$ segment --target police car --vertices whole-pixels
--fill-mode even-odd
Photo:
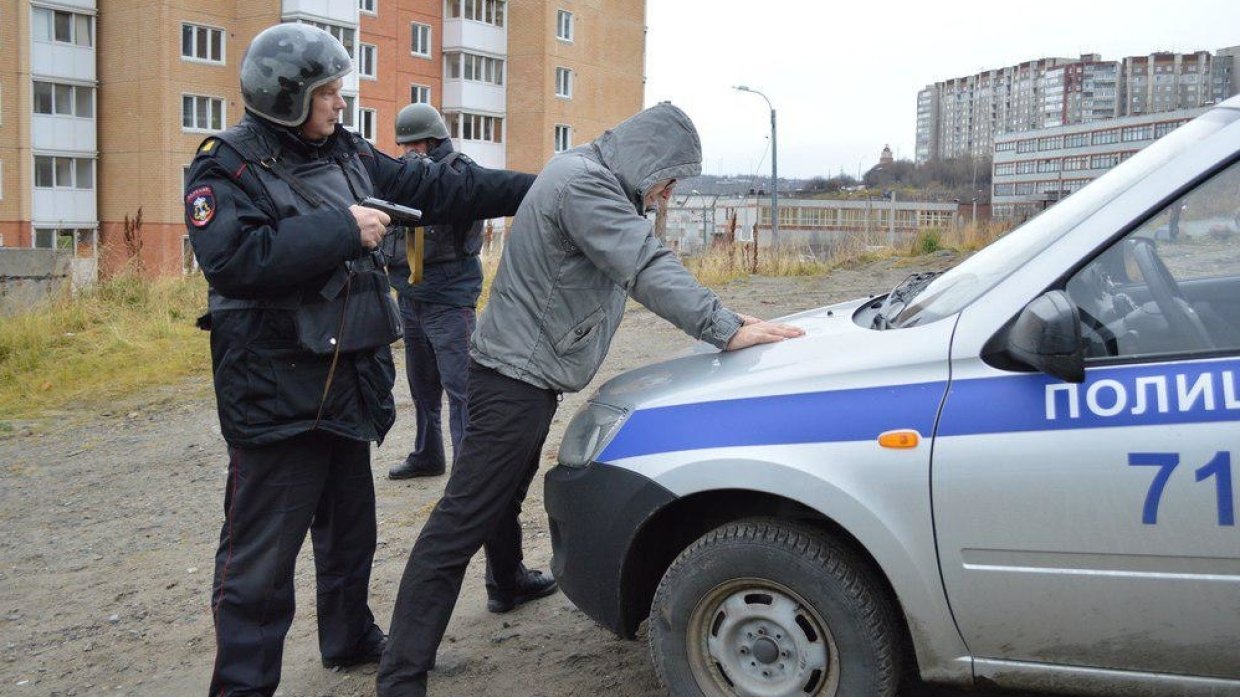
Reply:
[[[645,620],[657,674],[675,696],[891,696],[905,673],[933,682],[1105,695],[1240,695],[1240,529],[1235,525],[1240,466],[1240,105],[1235,97],[1180,128],[941,276],[914,276],[886,294],[784,318],[808,331],[806,337],[729,354],[701,352],[629,372],[606,383],[570,423],[545,487],[557,578],[568,597],[592,618],[630,639]]]

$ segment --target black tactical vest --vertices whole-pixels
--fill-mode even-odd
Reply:
[[[209,289],[209,312],[252,309],[282,309],[296,312],[299,340],[304,348],[319,354],[367,349],[393,341],[400,336],[398,313],[390,299],[387,277],[374,253],[344,263],[317,293],[298,292],[282,297],[254,299],[229,298]],[[275,220],[316,212],[326,207],[346,209],[372,194],[373,186],[352,137],[338,137],[330,149],[324,150],[321,157],[311,158],[284,148],[277,134],[247,119],[215,136],[238,153],[261,183],[261,191],[245,190],[257,206]],[[348,322],[340,321],[347,314]]]

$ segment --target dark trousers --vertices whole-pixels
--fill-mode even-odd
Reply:
[[[356,655],[380,640],[382,635],[368,606],[367,595],[376,542],[375,495],[370,471],[370,444],[316,431],[260,448],[231,448],[225,503],[225,517],[216,558],[212,600],[217,650],[209,696],[273,695],[279,683],[284,639],[294,616],[294,564],[308,529],[313,543],[317,585],[317,613],[320,654],[329,659]]]
[[[416,433],[415,448],[411,455],[419,464],[438,465],[445,463],[441,417],[443,392],[447,392],[449,400],[449,423],[455,459],[459,454],[468,414],[467,387],[469,371],[469,342],[477,320],[474,308],[423,302],[401,295],[399,301],[404,333],[407,379],[415,407]]]
[[[438,647],[458,597],[467,564],[485,541],[491,553],[490,561],[498,579],[513,578],[520,567],[520,528],[517,516],[539,464],[541,450],[558,403],[558,395],[471,363],[469,387],[470,418],[460,457],[456,461],[443,496],[422,529],[402,577],[390,629],[389,642],[380,665],[377,688],[380,697],[425,696],[427,672],[433,668]],[[507,558],[498,559],[497,550],[508,550]]]

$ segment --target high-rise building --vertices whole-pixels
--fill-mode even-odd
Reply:
[[[645,0],[566,0],[562,2],[478,0],[18,0],[0,9],[0,48],[12,59],[0,62],[0,246],[57,248],[73,252],[75,274],[83,282],[137,260],[148,273],[174,274],[194,265],[185,231],[182,196],[187,169],[201,140],[235,123],[245,111],[237,79],[244,51],[258,31],[279,22],[307,22],[331,32],[350,51],[356,69],[344,78],[345,123],[391,155],[399,152],[394,139],[395,114],[411,101],[428,102],[442,111],[459,148],[483,165],[537,171],[556,150],[584,142],[642,108],[643,90]]]
[[[997,135],[1093,122],[1120,117],[1191,109],[1215,103],[1240,92],[1240,77],[1237,73],[1240,47],[1183,54],[1163,52],[1125,58],[1121,61],[1104,61],[1099,54],[1084,54],[1077,59],[1047,58],[929,85],[918,93],[916,152],[917,162],[958,157],[990,157]]]
[[[537,173],[553,154],[589,142],[609,127],[640,110],[643,106],[645,38],[645,0],[523,0],[510,4],[509,57],[513,67],[509,87],[510,138],[507,149],[508,167]]]

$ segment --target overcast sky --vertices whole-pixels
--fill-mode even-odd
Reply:
[[[769,173],[769,110],[760,96],[733,91],[732,85],[747,85],[766,94],[776,110],[780,177],[805,177],[862,171],[875,164],[885,143],[900,157],[914,158],[916,93],[927,84],[1043,57],[1076,57],[1083,53],[1099,53],[1106,61],[1163,50],[1186,52],[1240,45],[1240,0],[1037,0],[1033,2],[950,0],[912,3],[866,0],[647,0],[647,106],[668,99],[691,115],[702,136],[706,174]]]

